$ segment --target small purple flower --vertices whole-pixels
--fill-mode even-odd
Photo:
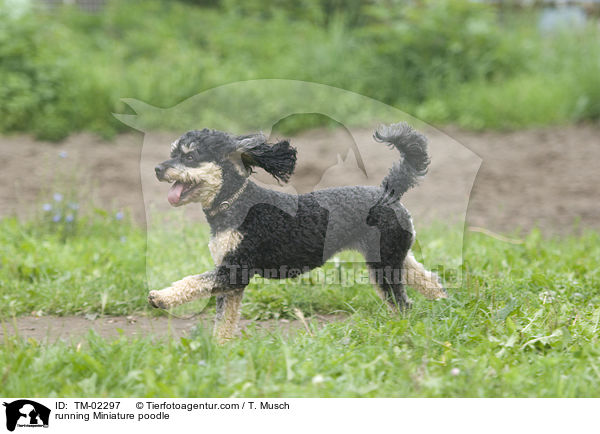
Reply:
[[[48,212],[52,210],[52,205],[49,203],[44,203],[42,207],[45,212]]]
[[[453,368],[450,372],[452,376],[458,376],[460,373],[460,369],[455,367],[456,368]]]
[[[58,157],[65,159],[63,158],[67,158],[68,154],[66,151],[62,150],[63,151],[60,151],[58,155],[60,156]]]
[[[63,199],[63,195],[60,193],[56,193],[53,195],[54,201],[58,202],[61,202]]]
[[[72,203],[68,203],[70,204],[68,205],[70,209],[74,210],[78,210],[79,208],[79,204],[74,202],[70,202]]]
[[[72,222],[74,220],[74,216],[72,214],[68,214],[65,218],[65,221],[68,222]]]
[[[122,220],[124,216],[123,212],[120,211],[115,214],[115,219],[120,221],[121,220]]]
[[[61,215],[59,214],[55,214],[52,219],[55,223],[60,221],[61,219]]]

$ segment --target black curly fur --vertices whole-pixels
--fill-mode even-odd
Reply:
[[[287,182],[294,171],[297,157],[297,150],[291,146],[287,139],[271,145],[265,142],[257,144],[244,150],[241,155],[242,161],[246,169],[252,171],[252,167],[260,167],[270,174],[279,181]]]
[[[402,154],[403,160],[394,164],[385,178],[382,183],[385,192],[399,198],[408,190],[417,185],[421,178],[426,174],[430,161],[427,151],[427,141],[426,137],[404,122],[396,124],[380,126],[374,134],[374,140],[381,142],[385,142],[394,147]]]

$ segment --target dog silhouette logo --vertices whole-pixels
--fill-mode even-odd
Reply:
[[[10,403],[2,403],[6,408],[6,427],[10,432],[14,431],[16,427],[43,427],[47,428],[49,424],[49,419],[51,411],[50,409],[43,405],[31,400],[21,399],[23,400],[17,400]]]

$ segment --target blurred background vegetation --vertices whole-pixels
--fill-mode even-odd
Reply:
[[[111,114],[129,112],[119,98],[136,98],[160,107],[170,107],[206,89],[236,81],[263,78],[280,78],[312,81],[351,90],[388,103],[435,125],[454,124],[470,129],[508,129],[599,119],[600,115],[600,43],[597,18],[592,14],[575,14],[564,20],[547,8],[521,8],[467,1],[427,0],[308,0],[246,1],[220,0],[89,2],[87,8],[77,4],[57,6],[55,1],[0,0],[0,132],[30,132],[43,139],[58,140],[75,131],[93,131],[107,138],[128,128]],[[299,129],[324,121],[322,117],[306,117],[292,128]]]

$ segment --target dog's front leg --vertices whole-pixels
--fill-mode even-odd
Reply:
[[[188,276],[173,283],[170,287],[160,290],[154,290],[149,292],[148,301],[153,307],[158,308],[167,309],[190,301],[196,298],[209,297],[213,294],[213,290],[217,285],[217,274],[214,270],[203,274]]]
[[[214,335],[218,343],[223,344],[233,337],[238,328],[241,312],[241,304],[243,296],[243,290],[235,290],[216,297],[216,315],[215,320]]]

